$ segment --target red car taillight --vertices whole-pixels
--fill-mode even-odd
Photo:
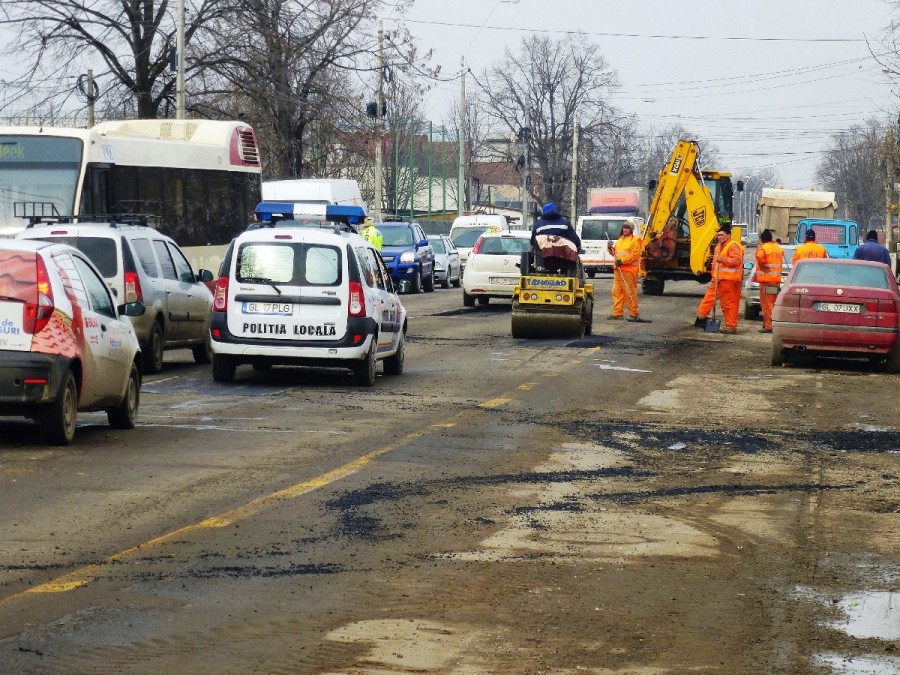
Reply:
[[[354,281],[349,281],[349,288],[348,316],[359,317],[364,317],[366,314],[366,309],[365,300],[361,283]]]
[[[215,287],[214,298],[213,311],[219,312],[223,312],[227,311],[228,293],[228,278],[225,276],[221,276],[218,280]]]
[[[31,334],[36,334],[45,328],[55,309],[48,271],[43,260],[39,255],[36,259],[36,277],[37,303],[25,303],[24,310],[24,330]]]
[[[483,240],[484,242],[483,237],[479,237],[479,238],[476,243],[471,252],[471,254],[477,254],[479,253],[482,246]]]
[[[125,301],[126,303],[137,302],[143,302],[142,290],[137,272],[124,272]]]

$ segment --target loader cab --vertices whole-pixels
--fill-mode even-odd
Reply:
[[[711,171],[704,170],[702,173],[704,185],[708,189],[715,208],[716,214],[720,224],[731,224],[733,219],[733,203],[734,189],[731,178],[732,174],[729,172]]]

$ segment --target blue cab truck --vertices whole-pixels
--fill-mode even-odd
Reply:
[[[822,245],[826,250],[830,258],[847,259],[852,259],[855,252],[859,245],[859,225],[854,221],[831,219],[808,218],[798,221],[796,233],[796,244],[801,244],[805,242],[806,232],[811,229],[816,232],[816,242]]]

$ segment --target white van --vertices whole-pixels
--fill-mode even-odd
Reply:
[[[461,272],[464,270],[467,258],[478,239],[484,232],[509,232],[510,228],[506,217],[502,215],[476,214],[477,215],[458,216],[453,223],[449,235],[450,239],[459,251]]]
[[[278,365],[350,369],[358,385],[371,386],[375,383],[377,361],[383,363],[385,375],[401,375],[404,365],[407,316],[385,264],[374,246],[357,234],[346,231],[269,225],[243,232],[230,244],[216,288],[210,323],[213,358],[213,379],[218,382],[232,382],[237,367],[248,363],[261,372]]]
[[[255,209],[264,221],[265,214],[274,212],[284,214],[286,205],[292,205],[293,214],[297,216],[320,216],[324,218],[326,206],[332,205],[365,207],[357,181],[349,179],[294,179],[262,182],[262,203]]]

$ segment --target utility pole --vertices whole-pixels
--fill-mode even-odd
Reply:
[[[87,75],[87,99],[88,105],[87,112],[88,116],[87,121],[87,128],[90,129],[95,125],[95,108],[94,83],[92,70],[88,68]]]
[[[378,28],[378,50],[376,74],[376,88],[375,121],[376,135],[374,188],[375,190],[374,219],[377,223],[382,221],[382,187],[383,141],[382,137],[383,125],[382,114],[383,64],[383,22],[379,19]]]
[[[888,126],[885,142],[886,158],[886,170],[887,174],[885,188],[886,201],[885,208],[886,212],[885,237],[885,245],[889,252],[896,253],[896,246],[892,223],[892,208],[894,205],[894,156],[896,148],[896,143],[893,128]]]
[[[530,160],[529,154],[530,150],[531,129],[528,127],[519,128],[519,140],[523,143],[524,149],[524,153],[522,196],[522,229],[528,228],[527,220],[529,201],[529,196],[528,192],[529,184]]]
[[[184,81],[184,43],[185,39],[184,24],[184,0],[178,0],[177,5],[177,34],[176,38],[177,60],[176,83],[176,119],[180,120],[184,120],[185,110]]]
[[[577,194],[578,172],[578,156],[579,134],[579,121],[576,113],[573,122],[573,137],[572,160],[571,204],[570,211],[570,220],[575,223],[577,216]]]
[[[464,213],[465,203],[465,196],[464,191],[465,179],[464,175],[465,167],[465,133],[464,133],[466,122],[466,99],[465,80],[466,74],[465,55],[461,59],[460,96],[460,117],[458,157],[458,200],[457,215],[461,217]]]

